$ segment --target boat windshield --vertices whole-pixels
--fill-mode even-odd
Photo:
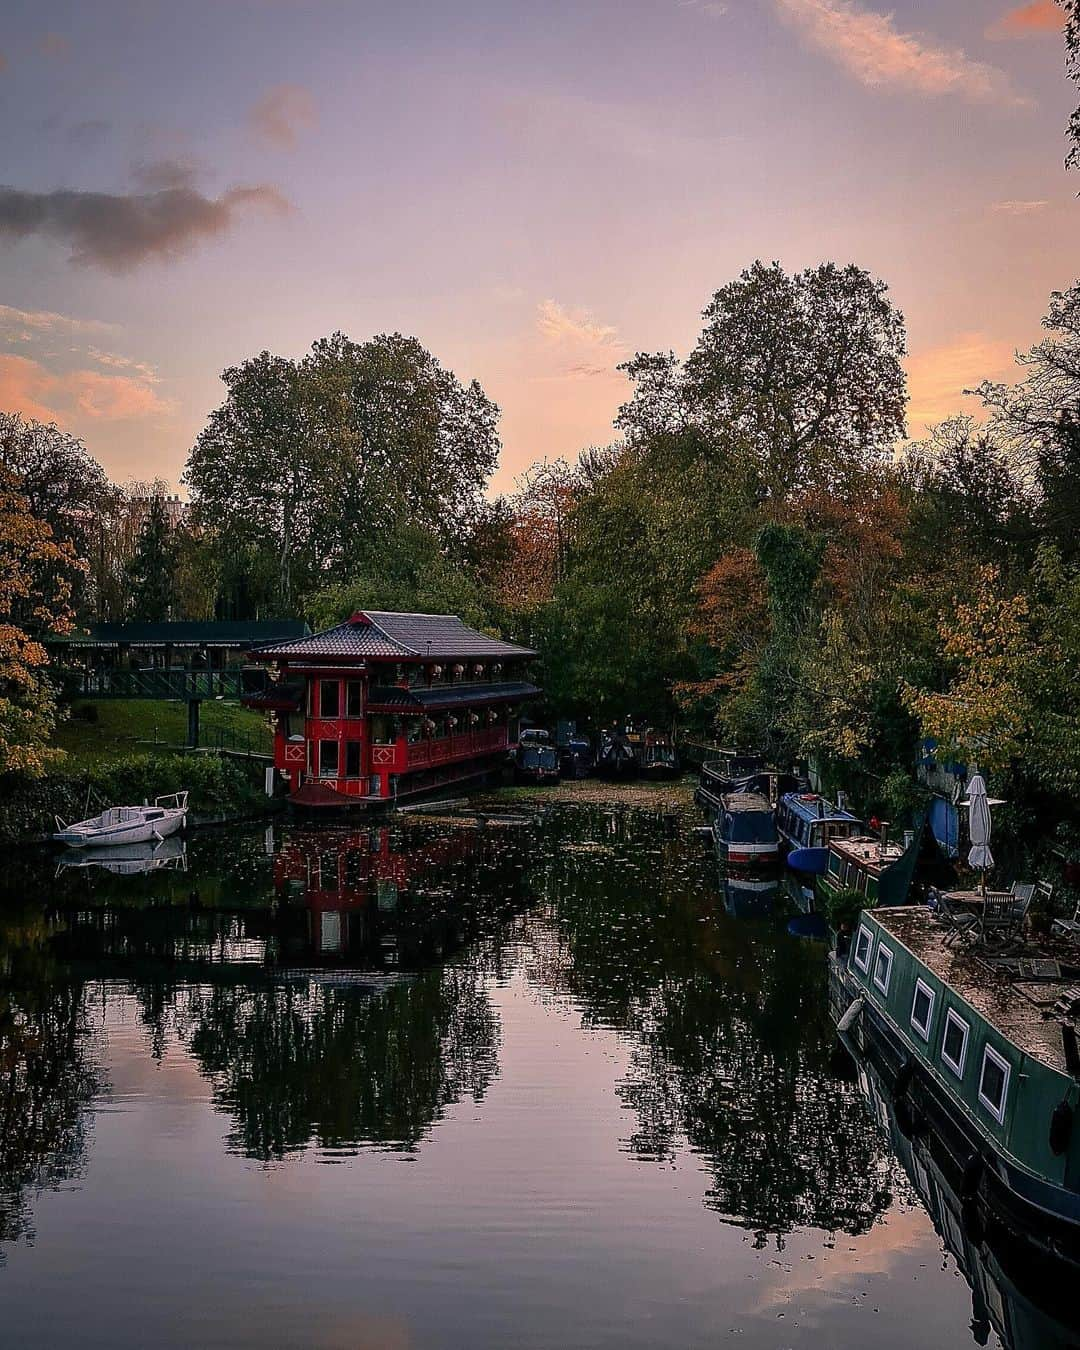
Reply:
[[[734,812],[729,818],[727,834],[730,841],[738,843],[763,843],[775,841],[776,836],[773,818],[771,812]]]

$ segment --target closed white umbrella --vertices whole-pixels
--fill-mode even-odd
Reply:
[[[985,782],[977,772],[972,775],[968,785],[969,833],[971,847],[968,856],[969,865],[983,873],[994,866],[994,860],[989,845],[991,833],[991,815]]]

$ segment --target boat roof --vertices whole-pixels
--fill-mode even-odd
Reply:
[[[1069,1072],[1064,1055],[1060,1024],[1063,1019],[1053,1012],[1055,1002],[1080,981],[1080,949],[1064,939],[1040,939],[1037,952],[1025,950],[1022,957],[995,958],[944,945],[949,930],[937,922],[926,906],[884,906],[869,912],[874,921],[1020,1050],[1063,1073]],[[1024,967],[1035,961],[1057,965],[1061,978],[1024,978]]]
[[[829,849],[856,864],[859,868],[874,876],[898,861],[904,856],[905,849],[901,844],[891,841],[883,845],[879,836],[860,835],[844,838],[833,838],[829,840]]]
[[[771,813],[772,808],[767,798],[759,794],[751,792],[734,792],[721,795],[721,800],[725,810],[734,813],[766,812]]]
[[[821,820],[858,822],[858,817],[845,810],[838,808],[820,794],[812,793],[789,792],[782,795],[782,801],[787,804],[796,815],[807,821],[817,821]]]

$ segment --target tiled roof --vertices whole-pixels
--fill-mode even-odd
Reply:
[[[314,635],[293,641],[272,643],[259,650],[261,657],[300,657],[401,659],[427,657],[440,660],[523,657],[537,655],[530,649],[490,637],[468,627],[456,616],[370,611],[354,615],[347,622]]]

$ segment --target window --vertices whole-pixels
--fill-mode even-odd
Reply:
[[[839,876],[841,865],[840,856],[834,853],[829,853],[828,866],[829,873],[835,876]]]
[[[361,742],[355,740],[345,741],[345,778],[357,778],[361,776]]]
[[[978,1093],[979,1101],[999,1123],[1003,1123],[1010,1075],[1010,1067],[1006,1060],[988,1044],[984,1050]]]
[[[884,995],[888,994],[893,962],[893,953],[888,947],[879,944],[873,977],[873,983]]]
[[[336,778],[338,773],[339,759],[339,743],[335,740],[321,740],[319,744],[319,776],[326,778]]]
[[[855,965],[865,973],[869,971],[872,942],[871,930],[865,925],[861,925],[856,938],[853,958]]]
[[[958,1077],[963,1077],[969,1033],[969,1025],[951,1009],[947,1013],[941,1047],[941,1059]]]
[[[389,745],[394,743],[394,734],[392,720],[389,716],[379,715],[371,717],[370,730],[372,744]]]
[[[363,681],[349,679],[346,683],[346,716],[350,718],[358,718],[362,716]]]
[[[935,1000],[934,991],[920,978],[916,982],[910,1017],[911,1024],[924,1040],[928,1042],[930,1037],[930,1029]]]
[[[336,680],[320,680],[319,717],[325,719],[333,719],[338,717],[340,704],[340,682]]]

